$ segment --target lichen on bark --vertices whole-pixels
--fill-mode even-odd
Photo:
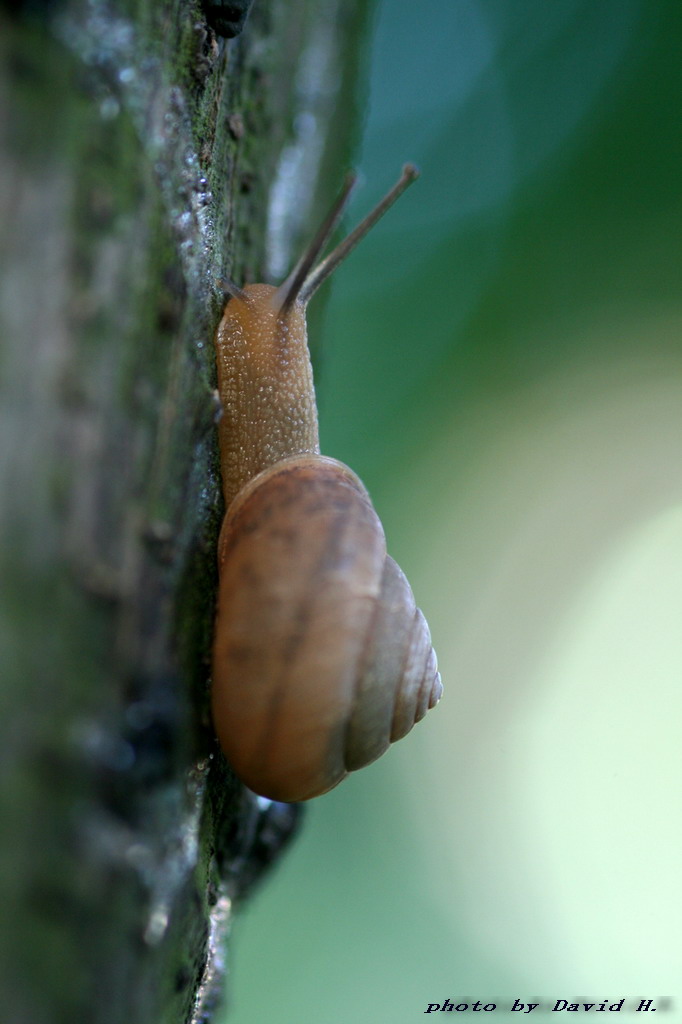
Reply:
[[[0,998],[7,1021],[53,1024],[80,1019],[105,1024],[210,1020],[223,985],[221,970],[232,910],[276,855],[293,826],[295,810],[256,799],[234,778],[217,749],[208,713],[209,659],[215,587],[215,544],[221,509],[215,441],[213,334],[222,303],[220,278],[228,272],[241,281],[261,279],[287,260],[322,198],[335,190],[343,170],[319,184],[331,163],[345,165],[353,120],[353,86],[368,10],[363,1],[256,2],[242,34],[230,41],[215,34],[198,0],[56,0],[0,6],[0,608],[2,772],[0,776]]]

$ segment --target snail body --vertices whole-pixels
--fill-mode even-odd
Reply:
[[[305,305],[319,285],[417,174],[410,167],[387,197],[325,261],[311,269],[341,213],[352,184],[350,180],[308,252],[280,288],[258,284],[239,289],[228,283],[231,296],[216,336],[219,393],[224,411],[218,429],[226,513],[219,540],[219,588],[213,656],[212,716],[223,751],[240,779],[255,792],[282,801],[301,801],[331,790],[347,773],[373,761],[438,702],[442,690],[427,625],[416,605],[406,578],[387,553],[383,528],[360,479],[342,462],[320,455],[315,401],[305,322]]]

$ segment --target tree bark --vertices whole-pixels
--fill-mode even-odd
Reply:
[[[215,745],[208,699],[215,584],[215,542],[222,513],[216,452],[213,335],[224,303],[219,280],[227,274],[238,282],[281,278],[309,222],[341,180],[354,127],[354,93],[368,14],[364,0],[257,0],[242,33],[231,40],[217,33],[239,29],[239,14],[193,0],[38,0],[0,7],[0,642],[2,770],[0,780],[0,995],[3,1019],[18,1024],[151,1024],[209,1021],[223,987],[224,944],[234,906],[285,844],[295,825],[297,808],[258,800],[235,779]]]

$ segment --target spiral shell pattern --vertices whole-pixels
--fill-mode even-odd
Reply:
[[[219,629],[216,633],[213,662],[213,712],[221,746],[240,779],[255,792],[282,801],[304,800],[330,790],[350,772],[378,758],[392,742],[403,737],[439,700],[442,689],[427,624],[398,565],[386,554],[384,531],[362,483],[344,464],[321,455],[290,457],[258,475],[245,486],[227,511],[220,539]]]

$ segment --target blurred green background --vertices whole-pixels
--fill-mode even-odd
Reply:
[[[497,1020],[518,1019],[501,1008],[514,1000],[671,998],[665,1020],[682,1022],[682,958],[680,876],[682,492],[679,463],[682,392],[680,229],[682,169],[682,4],[677,0],[384,0],[377,10],[359,187],[346,223],[357,220],[412,159],[424,175],[338,273],[325,317],[318,376],[323,450],[353,465],[369,486],[384,521],[392,553],[405,569],[432,627],[446,690],[440,708],[382,760],[309,806],[306,827],[284,862],[235,924],[230,1024],[267,1020],[301,1024],[420,1020],[429,1002],[498,1001]]]

